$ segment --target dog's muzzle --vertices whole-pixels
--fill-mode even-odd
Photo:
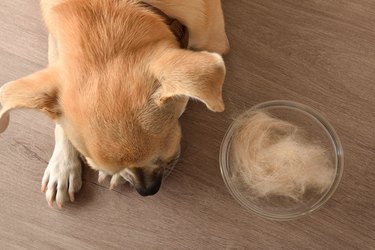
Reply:
[[[148,196],[156,194],[159,190],[161,186],[163,178],[164,169],[163,167],[159,167],[151,171],[147,171],[149,170],[141,168],[136,168],[132,169],[133,174],[134,176],[133,181],[134,187],[138,193],[142,196]]]
[[[157,168],[152,170],[145,168],[135,168],[131,170],[133,178],[129,176],[132,180],[130,181],[134,186],[136,190],[140,195],[144,196],[148,196],[156,194],[159,190],[164,179],[168,177],[173,170],[180,156],[180,152],[179,151],[172,160],[167,163],[160,161],[160,160],[155,163],[159,166]]]

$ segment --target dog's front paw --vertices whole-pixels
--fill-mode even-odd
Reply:
[[[116,187],[126,183],[127,182],[128,182],[132,185],[132,181],[128,174],[124,171],[117,173],[113,175],[108,174],[102,171],[99,171],[98,176],[98,182],[101,183],[102,183],[106,180],[104,179],[110,178],[110,189],[114,189]]]
[[[61,157],[55,157],[53,156],[50,161],[45,171],[42,182],[42,186],[41,191],[46,193],[46,198],[50,207],[52,207],[55,200],[59,208],[63,208],[62,207],[69,199],[72,203],[74,200],[74,194],[80,190],[82,185],[82,177],[81,175],[82,169],[80,160],[76,157],[69,159],[62,160]]]

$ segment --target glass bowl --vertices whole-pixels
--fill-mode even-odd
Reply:
[[[223,179],[232,196],[244,207],[248,210],[264,218],[276,220],[288,220],[296,218],[312,213],[321,207],[332,195],[335,191],[340,181],[343,172],[344,156],[343,150],[339,139],[334,129],[324,117],[315,110],[305,105],[290,101],[270,101],[256,105],[249,110],[265,112],[273,117],[286,121],[295,125],[303,130],[305,139],[319,145],[325,149],[333,168],[333,173],[332,181],[329,186],[324,192],[307,195],[302,200],[296,201],[283,197],[276,196],[263,198],[255,197],[245,188],[243,188],[245,184],[239,178],[234,178],[232,162],[232,141],[237,125],[237,119],[232,123],[229,128],[223,139],[220,151],[220,166]]]

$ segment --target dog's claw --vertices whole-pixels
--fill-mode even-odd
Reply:
[[[41,188],[41,192],[44,193],[46,192],[46,188],[47,188],[46,184],[43,184]]]
[[[51,198],[46,198],[49,200],[47,200],[48,202],[48,206],[51,208],[53,208],[53,198],[52,197],[55,195],[53,193],[55,192],[51,192]]]
[[[75,201],[75,197],[74,192],[69,192],[69,197],[71,202],[74,202]]]

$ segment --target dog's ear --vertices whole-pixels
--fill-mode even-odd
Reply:
[[[4,131],[7,127],[9,122],[9,113],[12,109],[21,108],[37,109],[43,111],[53,119],[57,118],[61,112],[58,103],[58,75],[55,69],[49,68],[17,80],[7,83],[0,88],[0,133]]]
[[[196,52],[179,49],[169,49],[160,54],[162,55],[151,62],[150,68],[152,72],[162,85],[156,93],[156,100],[159,105],[162,105],[170,99],[180,96],[185,96],[197,99],[205,103],[208,108],[215,112],[220,112],[224,111],[224,103],[222,97],[222,87],[224,80],[226,71],[223,59],[219,54],[206,52]]]

